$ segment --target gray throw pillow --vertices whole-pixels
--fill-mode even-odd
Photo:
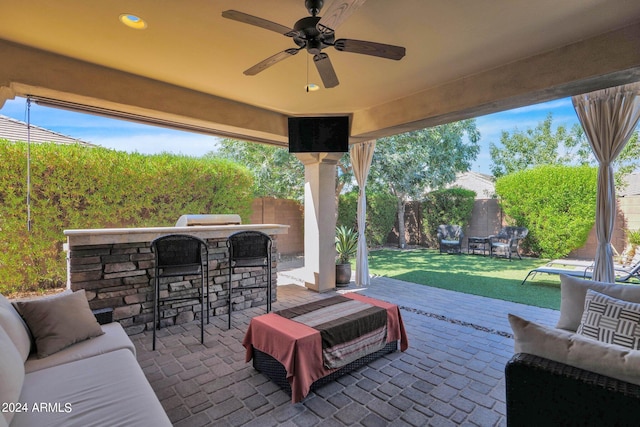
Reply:
[[[35,340],[36,351],[39,358],[48,356],[74,344],[103,334],[102,328],[96,320],[89,306],[84,290],[83,290],[53,298],[38,300],[15,302],[16,307],[25,320]]]

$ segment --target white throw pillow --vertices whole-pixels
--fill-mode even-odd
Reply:
[[[20,354],[23,360],[23,362],[26,361],[31,351],[31,344],[32,342],[29,330],[25,322],[15,309],[9,300],[2,295],[0,295],[0,325],[11,339],[14,345]]]
[[[0,404],[18,403],[25,377],[24,362],[6,331],[0,327]],[[15,412],[3,409],[1,417],[6,421],[6,424],[10,424]]]
[[[606,344],[569,331],[549,328],[523,319],[509,313],[509,321],[514,333],[515,344],[514,348],[516,353],[527,353],[624,381],[640,385],[640,351],[630,349],[613,344]]]
[[[564,329],[571,331],[577,331],[581,321],[584,308],[586,294],[588,289],[592,289],[599,293],[629,302],[640,303],[640,286],[631,284],[616,284],[582,279],[565,275],[560,275],[561,281],[561,300],[560,317],[556,326],[557,328]]]
[[[640,348],[640,304],[620,300],[594,291],[590,289],[586,293],[585,307],[581,322],[576,333],[602,342],[619,345],[636,350]]]

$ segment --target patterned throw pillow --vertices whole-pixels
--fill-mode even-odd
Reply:
[[[618,345],[633,349],[640,349],[640,304],[624,301],[604,295],[589,289],[586,296],[584,310],[580,325],[577,331],[581,335],[595,339],[602,342]]]

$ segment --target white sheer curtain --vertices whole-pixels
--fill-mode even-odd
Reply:
[[[599,163],[597,186],[596,217],[596,233],[598,242],[596,252],[593,279],[613,283],[615,279],[611,241],[614,225],[616,210],[613,162],[624,148],[636,126],[640,117],[640,82],[627,85],[601,90],[573,97],[573,105],[594,153]]]
[[[369,141],[362,143],[354,144],[351,149],[350,155],[353,169],[359,188],[359,192],[357,208],[358,238],[356,265],[355,283],[359,286],[365,286],[370,284],[368,261],[367,244],[365,235],[366,219],[366,185],[370,167],[375,147],[375,141]]]

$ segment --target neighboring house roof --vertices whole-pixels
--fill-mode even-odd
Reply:
[[[29,138],[31,142],[38,143],[77,144],[93,147],[98,145],[93,144],[46,129],[34,125],[30,125],[30,132]],[[27,123],[2,115],[0,115],[0,139],[6,139],[13,142],[21,141],[26,142],[28,138],[27,131],[28,127]]]
[[[476,194],[476,199],[486,199],[495,197],[495,185],[494,178],[490,175],[484,174],[477,172],[471,171],[457,174],[456,181],[448,185],[447,188],[458,187],[474,191]]]
[[[617,196],[624,197],[640,195],[640,172],[636,172],[627,175],[623,178],[626,184],[625,188],[618,193]]]

